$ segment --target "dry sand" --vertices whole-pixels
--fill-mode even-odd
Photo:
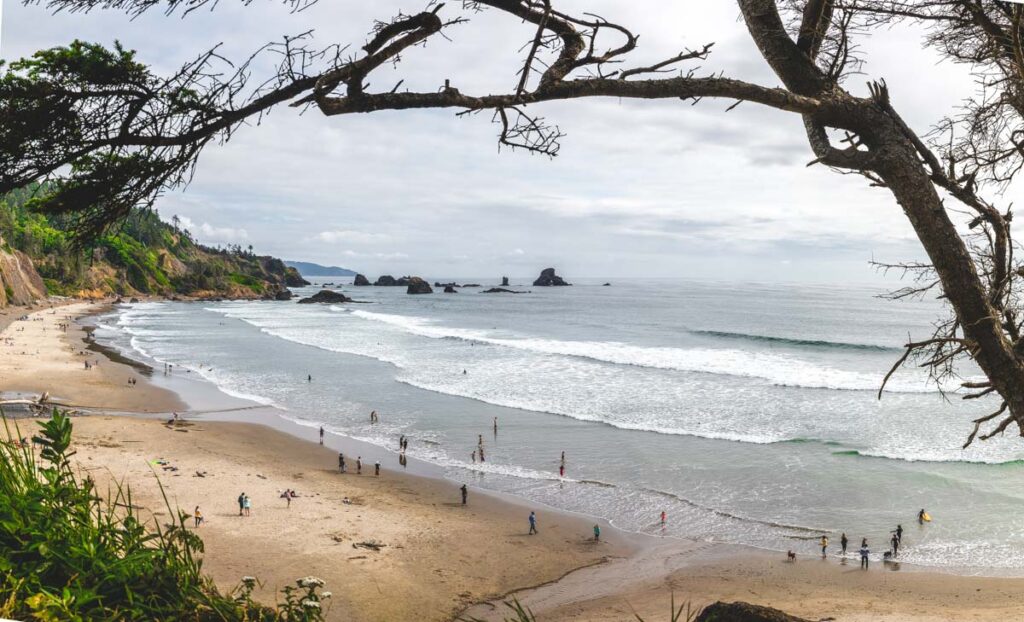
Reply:
[[[367,464],[362,475],[338,474],[334,451],[260,425],[194,420],[183,426],[167,426],[162,420],[92,415],[75,419],[76,459],[99,483],[110,477],[130,481],[135,501],[164,522],[169,519],[155,480],[158,475],[174,505],[189,513],[198,504],[208,522],[197,530],[206,542],[205,567],[223,589],[231,589],[243,575],[256,575],[266,584],[260,595],[268,602],[274,590],[308,573],[324,578],[334,598],[331,620],[446,620],[468,605],[514,592],[543,621],[630,620],[635,611],[650,621],[667,620],[671,594],[700,606],[716,600],[741,600],[772,606],[806,618],[854,621],[1024,620],[1024,607],[1018,603],[1024,580],[964,577],[875,565],[868,571],[830,559],[802,558],[791,564],[781,555],[740,547],[629,536],[607,528],[599,545],[588,538],[593,520],[541,509],[539,536],[526,536],[526,506],[472,491],[468,508],[460,505],[456,483],[396,473],[397,461],[385,465],[379,479]],[[96,371],[83,371],[81,330],[59,331],[56,324],[96,308],[73,304],[52,314],[49,310],[37,313],[38,321],[14,322],[0,337],[15,340],[0,349],[0,390],[51,391],[70,401],[117,410],[170,411],[181,403],[175,395],[147,384],[137,370],[105,360]],[[470,614],[500,620],[503,610],[493,602],[473,606]],[[253,501],[252,517],[239,517],[236,497],[244,490]],[[289,509],[279,494],[288,487],[300,494]],[[379,551],[357,546],[365,541],[385,544]],[[170,462],[175,472],[151,463],[160,457]],[[136,389],[125,388],[132,374],[140,379]]]

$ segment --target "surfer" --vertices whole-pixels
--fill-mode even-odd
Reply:
[[[923,525],[926,520],[927,514],[923,508],[919,511],[918,516],[918,520],[920,525]]]

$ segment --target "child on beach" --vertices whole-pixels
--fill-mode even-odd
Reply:
[[[531,511],[529,517],[529,526],[530,524],[528,535],[532,535],[538,533],[537,529],[536,524],[537,519],[534,511]]]
[[[868,569],[869,563],[869,557],[870,551],[867,545],[866,539],[862,540],[862,545],[859,551],[860,554],[861,566],[862,569]]]
[[[249,497],[243,493],[243,502],[244,512],[245,516],[251,516],[251,502]]]
[[[356,466],[357,464],[357,475],[361,475],[361,465],[362,467],[361,460],[361,456],[358,456]]]
[[[380,465],[381,467],[379,460],[375,462],[375,476],[379,476],[380,474]]]
[[[199,506],[196,506],[193,514],[195,523],[194,526],[197,528],[203,523],[204,519],[200,510]]]
[[[826,558],[827,554],[828,539],[826,535],[822,535],[820,542],[821,548],[822,558]]]
[[[600,540],[600,536],[601,532],[599,524],[595,524],[593,528],[594,538],[595,542],[598,542]]]
[[[460,489],[462,501],[462,505],[466,505],[467,503],[468,491],[467,487],[464,483]]]

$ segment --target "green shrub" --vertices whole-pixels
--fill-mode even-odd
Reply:
[[[176,518],[170,525],[146,524],[133,505],[130,488],[118,482],[102,497],[90,477],[80,479],[69,465],[72,425],[70,418],[56,410],[31,442],[0,442],[0,616],[23,620],[84,622],[94,620],[127,621],[157,620],[191,622],[313,622],[323,620],[322,602],[330,594],[318,592],[324,582],[309,576],[284,591],[284,600],[274,609],[261,606],[250,599],[256,580],[247,576],[232,595],[221,594],[201,569],[202,540],[186,527],[186,513],[170,511]],[[18,439],[19,432],[4,421],[8,439]],[[39,446],[38,460],[33,446]]]

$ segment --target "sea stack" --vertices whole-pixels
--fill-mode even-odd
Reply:
[[[433,291],[429,283],[419,277],[412,276],[414,277],[408,277],[407,282],[407,294],[431,294]]]
[[[374,282],[373,286],[396,286],[396,280],[390,275],[382,275]]]
[[[509,286],[509,279],[507,276],[503,276],[502,279],[501,286],[505,287]]]
[[[368,279],[362,274],[356,274],[353,284],[355,286],[367,286],[371,285]]]
[[[334,304],[350,302],[353,301],[343,294],[332,290],[321,290],[311,297],[305,298],[298,301],[299,304],[306,304],[321,303]]]
[[[444,286],[444,293],[458,293],[453,284],[449,284]]]
[[[560,276],[556,275],[554,268],[547,268],[542,271],[540,275],[533,283],[534,286],[567,286],[571,284],[564,281]]]

